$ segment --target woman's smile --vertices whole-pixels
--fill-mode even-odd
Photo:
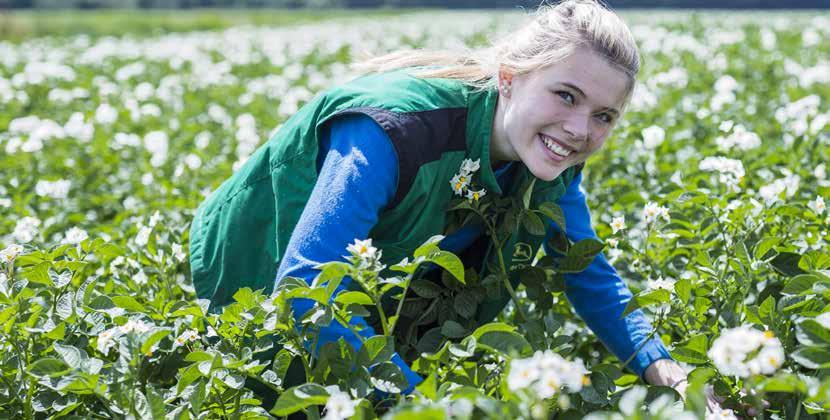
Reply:
[[[563,161],[572,154],[576,152],[576,151],[562,144],[555,139],[540,133],[537,134],[538,141],[542,146],[546,155],[551,159],[557,161]]]

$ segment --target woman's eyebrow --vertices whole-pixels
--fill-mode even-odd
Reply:
[[[569,82],[562,82],[561,84],[577,92],[581,97],[586,98],[588,97],[585,94],[580,88],[573,84]],[[619,115],[619,111],[616,109],[612,107],[606,107],[602,109],[601,110],[601,111],[614,113],[615,115]]]

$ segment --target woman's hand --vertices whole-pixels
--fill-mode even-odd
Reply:
[[[672,359],[659,359],[648,366],[644,374],[645,379],[649,384],[654,385],[668,386],[674,388],[680,395],[684,402],[686,397],[686,389],[688,386],[687,375],[684,369]],[[723,410],[712,390],[709,386],[706,393],[707,401],[707,410],[714,413]]]

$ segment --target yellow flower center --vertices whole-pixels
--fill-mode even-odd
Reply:
[[[769,330],[765,331],[764,332],[764,336],[769,339],[770,338],[774,338],[775,336],[773,332]]]

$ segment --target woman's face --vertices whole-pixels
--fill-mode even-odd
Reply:
[[[537,178],[547,181],[553,180],[569,167],[584,161],[601,147],[620,115],[627,87],[627,76],[621,71],[607,63],[605,59],[588,49],[578,49],[564,61],[527,74],[512,76],[505,74],[500,75],[501,87],[509,86],[508,90],[500,89],[492,140],[491,160],[521,160]]]

